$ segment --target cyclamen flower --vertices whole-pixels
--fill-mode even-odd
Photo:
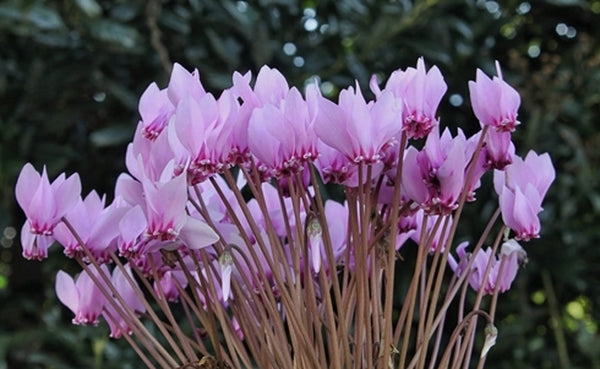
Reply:
[[[173,123],[169,128],[169,142],[173,152],[179,153],[178,164],[190,160],[187,169],[190,176],[190,183],[195,184],[222,170],[227,159],[227,143],[230,127],[224,125],[220,118],[220,106],[211,93],[207,93],[198,100],[189,96],[182,99],[178,104]],[[233,98],[226,94],[221,99]],[[228,101],[229,105],[233,103]]]
[[[434,126],[438,125],[439,121],[435,116],[438,107],[441,100],[447,89],[447,86],[439,69],[435,66],[426,71],[423,57],[418,59],[416,68],[407,68],[405,71],[399,70],[394,71],[390,76],[383,91],[391,91],[396,98],[400,98],[403,102],[402,117],[402,130],[406,133],[408,138],[413,138],[417,139],[427,136]],[[373,92],[379,98],[382,92],[377,84],[376,76],[372,76],[370,85]]]
[[[403,169],[403,183],[407,196],[418,204],[429,213],[436,214],[447,214],[458,207],[457,202],[465,184],[465,171],[470,158],[467,154],[467,141],[460,129],[456,137],[452,138],[447,128],[440,138],[438,128],[435,129],[429,134],[424,148],[420,151],[411,146],[406,150]]]
[[[515,161],[502,172],[497,170],[494,173],[494,187],[499,196],[500,206],[503,222],[516,233],[515,239],[526,240],[539,237],[540,225],[538,214],[543,210],[541,205],[544,197],[555,177],[555,172],[550,158],[547,153],[538,156],[535,152],[530,151],[524,160],[515,156]]]
[[[509,290],[516,276],[519,266],[526,257],[526,253],[515,240],[509,240],[504,243],[499,257],[491,254],[492,249],[480,250],[474,255],[465,251],[468,242],[461,243],[457,248],[458,262],[450,253],[448,261],[450,267],[456,275],[460,275],[465,272],[466,266],[470,258],[475,258],[471,266],[468,277],[470,286],[478,292],[482,287],[485,294],[493,294],[498,285],[499,293]],[[493,258],[490,271],[488,277],[484,280],[486,270],[490,258]]]
[[[383,92],[375,102],[366,102],[357,84],[355,88],[350,87],[342,91],[339,96],[339,103],[336,104],[317,94],[307,100],[309,104],[314,104],[311,109],[317,112],[314,125],[318,138],[328,145],[334,148],[346,156],[351,162],[371,164],[380,161],[384,147],[394,143],[400,136],[400,127],[396,124],[402,114],[402,108],[401,101],[393,96],[390,92]]]
[[[259,169],[267,172],[277,178],[281,176],[297,172],[303,169],[305,161],[317,156],[316,147],[316,137],[313,131],[311,119],[307,105],[297,88],[291,88],[283,99],[275,104],[269,103],[255,109],[251,115],[248,127],[248,143],[250,150],[259,160],[262,165]]]
[[[94,256],[98,261],[103,262],[111,259],[107,252],[112,247],[111,243],[118,235],[118,224],[121,218],[128,208],[120,208],[113,205],[105,207],[105,198],[99,196],[95,191],[91,191],[83,201],[79,200],[78,204],[67,213],[65,217],[74,229],[77,235],[84,245]],[[87,258],[78,240],[68,227],[62,223],[56,226],[54,237],[64,248],[65,255],[72,258],[79,257],[87,260]]]
[[[205,223],[187,214],[185,210],[187,202],[187,184],[185,175],[181,175],[164,182],[153,183],[148,180],[142,181],[146,202],[147,229],[145,233],[148,238],[168,243],[172,243],[179,240],[192,250],[208,246],[218,240],[217,234]],[[178,247],[176,243],[166,247],[171,248]]]
[[[50,185],[45,166],[41,175],[35,170],[31,164],[27,163],[22,169],[17,181],[15,191],[17,202],[23,210],[28,220],[31,233],[45,235],[52,235],[55,227],[63,216],[76,204],[81,195],[81,185],[78,174],[74,174],[67,178],[62,172]]]
[[[477,69],[475,81],[469,81],[469,88],[472,107],[475,114],[482,126],[486,125],[491,126],[497,131],[512,132],[520,123],[517,119],[520,102],[520,96],[517,91],[503,80],[499,63],[496,60],[496,67],[497,75],[491,79],[484,74],[481,70]]]
[[[105,303],[105,298],[100,289],[94,282],[87,271],[82,271],[75,280],[61,269],[56,276],[56,294],[59,300],[74,313],[73,324],[82,325],[96,325]],[[101,281],[101,277],[97,271],[91,272]],[[108,273],[107,267],[101,266],[103,273]]]

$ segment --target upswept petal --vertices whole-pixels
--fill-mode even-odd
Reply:
[[[206,93],[200,81],[198,69],[196,69],[191,73],[187,71],[184,67],[177,63],[174,63],[167,90],[168,96],[174,106],[177,106],[180,101],[186,96],[190,96],[198,100]]]
[[[186,217],[186,221],[179,234],[179,237],[188,248],[196,250],[213,244],[219,240],[219,238],[215,231],[202,221],[192,217],[188,216]]]
[[[75,314],[76,314],[79,309],[79,294],[75,285],[75,282],[72,277],[65,272],[60,269],[56,276],[55,289],[56,294],[59,300]]]
[[[26,214],[32,199],[32,194],[34,194],[39,186],[41,179],[40,175],[30,163],[26,163],[21,170],[16,183],[15,189],[15,193],[17,201],[20,206],[26,213]]]

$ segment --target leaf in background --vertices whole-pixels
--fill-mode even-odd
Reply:
[[[89,28],[92,36],[97,40],[111,44],[118,47],[132,51],[140,44],[141,38],[139,33],[135,28],[121,24],[111,20],[101,19],[90,24]]]
[[[139,1],[129,1],[123,3],[117,4],[110,9],[110,17],[116,20],[123,22],[127,22],[132,21],[135,17],[139,15],[141,11],[141,6]]]
[[[131,125],[112,125],[95,131],[90,134],[90,140],[94,146],[99,147],[104,147],[117,145],[122,144],[131,140],[132,133],[132,129]]]
[[[214,51],[219,57],[229,65],[235,65],[239,57],[241,51],[241,47],[237,41],[233,37],[219,34],[219,33],[212,29],[206,29],[206,35],[209,40]]]
[[[100,16],[102,13],[102,9],[100,5],[94,0],[77,0],[75,1],[77,5],[88,17],[93,18]]]
[[[586,1],[578,0],[546,0],[546,3],[558,6],[577,6],[588,7],[589,5]]]
[[[64,28],[64,24],[60,16],[56,10],[47,7],[39,6],[33,6],[26,14],[26,19],[40,29],[45,30],[55,30],[59,29]]]

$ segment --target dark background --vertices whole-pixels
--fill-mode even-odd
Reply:
[[[524,156],[529,149],[551,153],[558,175],[544,205],[542,238],[526,244],[530,262],[526,269],[521,271],[511,291],[501,297],[497,321],[500,336],[488,359],[489,368],[600,368],[600,195],[598,165],[600,154],[600,1],[555,0],[523,1],[348,0],[312,1],[261,0],[256,2],[188,0],[159,1],[43,0],[6,0],[0,7],[0,368],[120,368],[137,367],[133,354],[117,341],[107,339],[108,327],[72,327],[70,313],[59,305],[52,288],[57,269],[70,267],[57,248],[52,248],[50,258],[43,263],[22,260],[18,234],[24,219],[14,200],[14,183],[21,166],[29,160],[39,169],[46,164],[51,177],[63,171],[81,173],[85,194],[92,189],[111,195],[116,177],[124,168],[125,147],[138,120],[137,100],[152,80],[165,88],[172,62],[199,69],[204,87],[216,93],[230,85],[232,71],[255,71],[266,63],[281,70],[292,85],[301,86],[317,75],[331,97],[358,78],[366,94],[369,77],[375,72],[386,78],[393,69],[414,66],[419,55],[440,68],[449,87],[439,110],[443,125],[458,125],[471,134],[478,126],[468,104],[467,81],[474,78],[477,66],[492,75],[494,59],[502,62],[505,79],[521,92],[520,126],[514,136],[518,153]],[[463,233],[478,232],[480,215],[495,198],[483,194],[463,222]]]

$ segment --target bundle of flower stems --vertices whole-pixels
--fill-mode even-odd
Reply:
[[[110,337],[126,339],[148,368],[448,368],[484,367],[487,352],[498,338],[494,322],[499,293],[508,290],[527,254],[518,242],[539,237],[541,203],[555,175],[549,156],[531,151],[523,158],[517,155],[510,136],[518,124],[519,93],[504,81],[497,63],[497,76],[489,78],[479,69],[469,85],[471,105],[481,128],[473,137],[441,127],[435,112],[447,88],[438,67],[426,68],[422,58],[415,67],[393,72],[382,89],[375,77],[370,84],[374,99],[367,102],[357,85],[340,91],[337,103],[322,96],[318,83],[308,85],[303,94],[278,71],[265,66],[256,75],[234,73],[232,86],[217,97],[203,88],[197,69],[191,73],[175,63],[168,86],[162,90],[153,82],[140,97],[139,108],[141,119],[126,154],[127,171],[117,179],[112,203],[93,191],[82,198],[79,176],[61,174],[51,182],[44,167],[41,174],[26,163],[16,185],[16,198],[28,218],[21,231],[24,258],[44,260],[54,242],[62,246],[65,255],[77,261],[83,270],[74,278],[62,270],[56,275],[56,297],[74,313],[73,324],[97,325],[101,318],[110,326]],[[470,235],[471,242],[456,242],[462,211],[474,197],[484,174],[492,176],[499,205],[480,234]],[[399,273],[409,282],[399,286]]]

